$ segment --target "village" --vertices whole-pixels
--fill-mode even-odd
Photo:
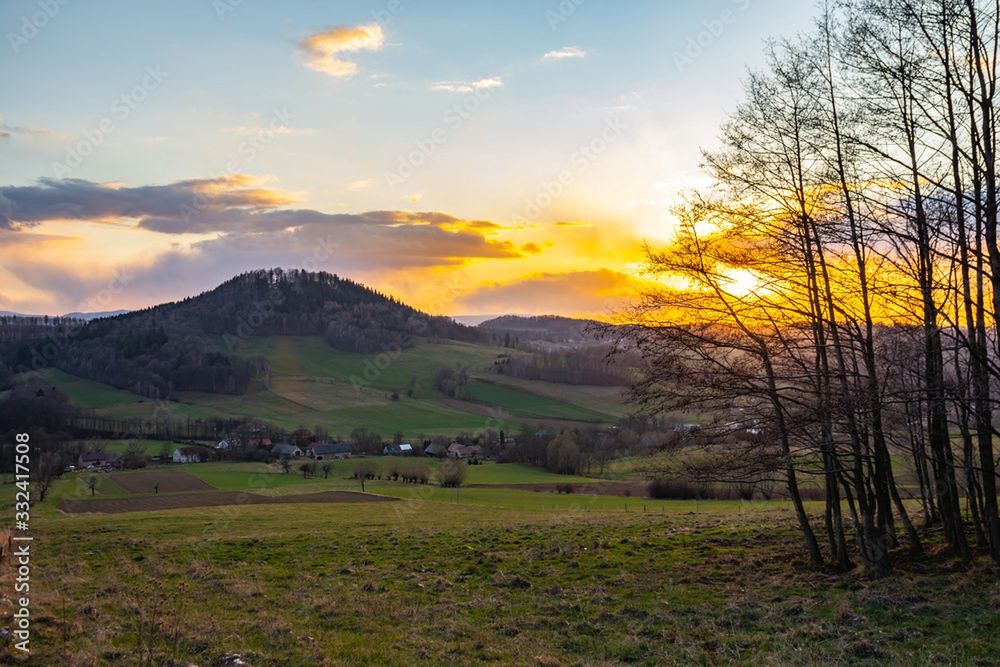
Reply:
[[[281,464],[305,461],[324,461],[371,456],[423,457],[460,460],[473,465],[485,460],[484,447],[477,444],[464,444],[458,441],[444,442],[440,438],[415,445],[408,442],[387,443],[377,452],[360,452],[348,442],[318,439],[303,431],[297,431],[298,439],[309,438],[307,443],[300,446],[288,440],[276,442],[265,436],[255,439],[246,439],[232,434],[211,445],[196,443],[163,443],[158,454],[146,455],[149,449],[133,448],[120,453],[84,443],[85,450],[79,453],[74,464],[68,465],[64,472],[87,471],[111,472],[117,470],[143,468],[147,466],[202,463],[224,460],[251,460]],[[506,440],[507,447],[515,444],[515,440],[510,438]]]

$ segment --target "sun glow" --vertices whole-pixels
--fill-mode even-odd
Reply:
[[[728,293],[739,298],[743,298],[757,293],[764,288],[763,278],[751,270],[738,268],[729,268],[722,272],[723,280],[722,289]]]

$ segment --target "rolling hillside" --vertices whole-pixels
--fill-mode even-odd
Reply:
[[[510,351],[488,345],[456,341],[418,342],[414,347],[394,353],[366,354],[332,350],[319,336],[268,336],[249,338],[234,354],[265,359],[271,368],[267,381],[258,383],[242,395],[202,392],[178,392],[173,400],[158,401],[54,369],[41,370],[36,374],[65,391],[77,405],[102,415],[121,417],[146,417],[163,410],[178,418],[253,417],[287,429],[322,426],[332,433],[347,436],[354,428],[367,428],[387,436],[398,431],[411,438],[462,432],[478,432],[488,428],[516,430],[524,423],[611,423],[626,412],[619,389],[608,387],[570,386],[512,378],[491,372],[495,358]],[[460,366],[468,368],[470,401],[446,397],[435,387],[434,377],[440,368]]]
[[[242,395],[268,376],[269,368],[262,357],[233,353],[242,342],[257,336],[297,335],[318,337],[331,350],[366,353],[412,347],[418,339],[479,341],[480,333],[446,318],[428,315],[367,287],[329,273],[272,269],[254,271],[236,276],[212,290],[184,300],[47,331],[23,330],[12,322],[0,348],[0,376],[38,366],[38,358],[70,374],[152,398],[176,399],[184,391]]]
[[[214,417],[255,418],[287,429],[323,427],[332,434],[345,436],[358,427],[388,436],[399,431],[408,437],[499,429],[515,430],[525,423],[610,423],[625,413],[619,387],[572,385],[515,376],[516,361],[530,359],[530,354],[494,344],[490,332],[457,324],[449,318],[431,316],[349,280],[329,274],[274,270],[243,273],[209,292],[187,299],[84,324],[66,333],[49,368],[34,372],[64,391],[79,408],[107,417],[205,419]],[[16,332],[3,359],[29,358],[39,339],[16,341]],[[450,373],[461,380],[449,388],[438,377]],[[560,326],[579,326],[580,322],[559,319]]]

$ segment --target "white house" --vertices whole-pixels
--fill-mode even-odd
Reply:
[[[190,447],[177,448],[173,453],[172,457],[173,463],[194,463],[201,462],[202,458],[202,453],[198,448]]]

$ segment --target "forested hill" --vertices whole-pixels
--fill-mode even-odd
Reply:
[[[573,346],[592,344],[599,341],[599,337],[588,330],[597,323],[593,320],[579,319],[551,315],[539,316],[527,316],[505,315],[481,323],[477,326],[493,340],[507,344],[544,343]]]
[[[444,317],[430,316],[355,282],[328,273],[273,269],[244,273],[207,292],[186,299],[83,324],[60,336],[55,345],[48,345],[49,362],[68,372],[148,396],[169,396],[175,391],[188,390],[242,394],[254,379],[266,376],[269,370],[264,359],[247,358],[234,354],[241,342],[252,336],[285,335],[321,335],[331,347],[344,351],[367,352],[407,348],[420,338],[478,340],[480,333]],[[24,341],[5,352],[3,359],[12,361],[10,371],[22,370],[36,354],[37,341]]]

